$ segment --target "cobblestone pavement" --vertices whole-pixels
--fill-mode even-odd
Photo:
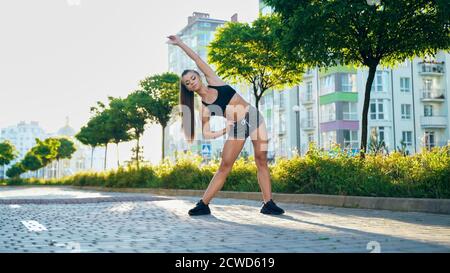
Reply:
[[[258,213],[262,202],[232,199],[213,199],[211,205],[212,215],[191,217],[186,213],[199,199],[194,197],[174,197],[154,196],[147,194],[109,193],[76,190],[56,187],[17,188],[13,187],[0,187],[0,252],[209,252],[278,252],[450,252],[450,215],[446,215],[338,208],[296,204],[278,204],[286,210],[286,214],[281,216],[269,216]],[[38,200],[33,203],[22,200]],[[67,200],[77,200],[76,204]]]

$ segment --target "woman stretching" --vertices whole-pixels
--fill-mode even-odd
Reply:
[[[190,57],[205,76],[208,86],[204,85],[198,72],[194,70],[186,70],[181,74],[180,91],[180,105],[189,111],[186,115],[183,109],[182,122],[183,131],[190,144],[194,138],[194,92],[200,96],[203,104],[201,110],[202,132],[205,139],[213,139],[228,133],[228,137],[223,147],[221,164],[211,181],[202,198],[193,209],[189,210],[189,216],[210,214],[209,203],[215,195],[222,187],[245,143],[246,139],[250,136],[254,149],[258,181],[262,194],[264,203],[260,212],[266,214],[283,214],[284,210],[280,208],[273,202],[272,197],[270,175],[267,160],[268,137],[264,119],[261,113],[253,106],[247,102],[230,86],[221,80],[207,63],[206,63],[176,35],[170,35],[168,43],[179,47]],[[211,131],[209,125],[210,117],[215,115],[224,117],[227,121],[226,127],[219,131]]]

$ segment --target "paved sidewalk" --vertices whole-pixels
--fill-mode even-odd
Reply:
[[[0,187],[0,252],[233,252],[369,252],[373,251],[388,252],[450,252],[450,215],[337,208],[294,204],[278,204],[288,212],[281,216],[267,216],[259,213],[261,202],[247,200],[227,199],[214,199],[210,206],[213,214],[208,216],[189,217],[187,212],[198,200],[194,197],[177,197],[151,196],[147,194],[139,194],[84,191],[60,187],[37,187],[33,188],[9,187]],[[41,202],[19,204],[20,200],[41,200]],[[61,200],[77,200],[77,203],[62,204]]]

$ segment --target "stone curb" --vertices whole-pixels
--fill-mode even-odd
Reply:
[[[273,198],[276,202],[287,203],[296,203],[337,207],[381,210],[401,211],[406,212],[421,212],[443,214],[450,214],[450,199],[433,199],[411,198],[372,197],[347,196],[312,194],[295,194],[273,193]],[[141,193],[149,193],[158,195],[175,196],[193,196],[202,197],[204,190],[169,189],[151,189],[147,188],[143,189],[129,188],[112,188],[85,186],[71,186],[71,188],[101,191],[114,192]],[[262,201],[262,196],[260,192],[242,192],[220,191],[215,197],[223,198],[244,199]]]

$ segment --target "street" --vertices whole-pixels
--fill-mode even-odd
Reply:
[[[284,216],[270,216],[259,213],[261,202],[247,200],[227,199],[213,199],[210,207],[213,215],[193,217],[188,216],[187,212],[199,199],[194,197],[180,197],[154,196],[146,194],[99,192],[72,189],[68,187],[42,187],[0,187],[0,252],[80,252],[84,253],[137,252],[217,253],[222,252],[232,253],[309,252],[317,253],[328,252],[338,253],[345,252],[450,252],[450,215],[325,207],[299,204],[278,203],[287,212]]]

